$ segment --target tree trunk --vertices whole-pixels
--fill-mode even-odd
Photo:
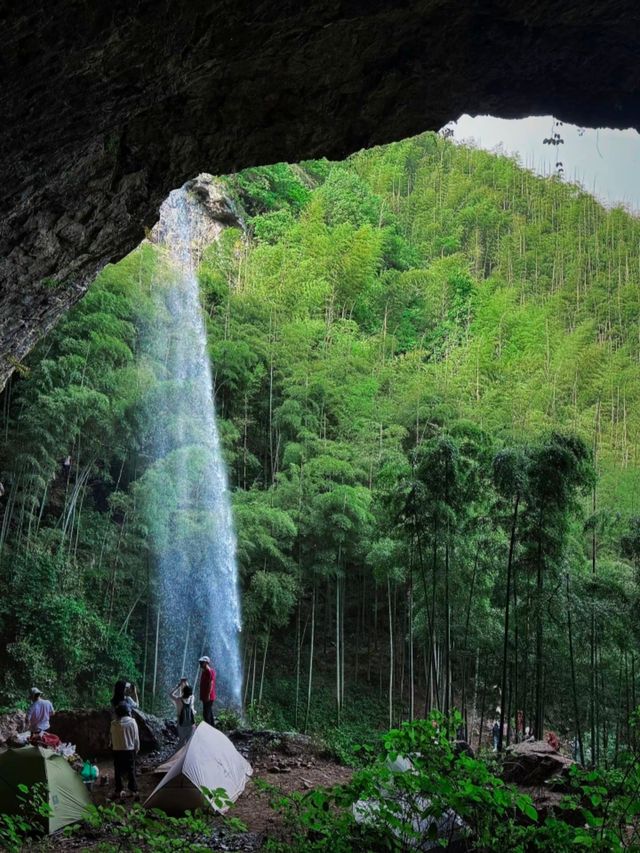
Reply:
[[[591,757],[591,766],[595,767],[597,763],[597,721],[596,717],[597,687],[596,642],[595,604],[592,600],[590,611],[590,700]],[[597,548],[596,525],[597,495],[595,482],[592,491],[592,529],[591,548],[592,576],[595,581],[597,565]],[[594,457],[594,467],[596,466],[600,420],[600,399],[597,403],[594,431],[593,453]]]
[[[445,621],[444,664],[444,714],[448,719],[451,709],[452,688],[451,685],[451,633],[449,577],[450,533],[449,526],[447,523],[447,535],[445,545],[445,557],[444,580],[445,584],[444,597]]]
[[[472,706],[471,723],[470,727],[468,721],[465,717],[465,740],[470,743],[470,737],[471,739],[470,731],[473,732],[473,726],[477,717],[477,697],[478,689],[479,667],[479,647],[477,647],[476,652],[475,668],[474,687]]]
[[[142,678],[141,701],[143,708],[145,704],[145,696],[147,677],[148,645],[149,623],[149,590],[147,590],[147,602],[145,622],[145,635],[144,644],[143,665]]]
[[[439,709],[437,671],[435,660],[435,627],[434,623],[435,591],[435,569],[436,551],[435,544],[433,555],[434,565],[432,599],[432,609],[430,614],[429,605],[429,599],[425,569],[422,550],[421,538],[416,514],[414,509],[413,519],[416,541],[424,598],[424,604],[430,648],[430,667],[429,684],[431,692],[435,695],[437,704]],[[425,716],[434,705],[433,698],[429,701],[428,694],[425,698]],[[434,522],[434,538],[437,533],[437,522]]]
[[[518,604],[517,586],[518,574],[514,566],[513,577],[512,576],[513,585],[513,610],[514,632],[514,655],[513,678],[514,703],[515,717],[515,739],[518,743],[518,733],[521,725],[524,734],[524,719],[523,706],[520,695],[519,644],[519,627]]]
[[[468,639],[470,616],[479,558],[480,546],[477,546],[472,577],[467,604],[464,635],[462,650],[462,715],[464,720],[465,740],[468,736],[467,729],[467,722],[468,718],[467,707],[467,679]],[[477,664],[476,666],[476,679],[477,677]]]
[[[247,474],[248,452],[248,396],[245,392],[244,401],[244,425],[243,446],[242,469],[242,474],[243,490],[247,490]]]
[[[183,651],[183,655],[181,671],[181,678],[186,671],[186,664],[188,647],[190,631],[190,614],[189,614],[186,633],[184,646]]]
[[[264,679],[268,647],[269,647],[270,637],[270,627],[268,627],[267,634],[263,656],[258,700],[258,704],[261,705],[262,702]]]
[[[614,767],[616,766],[619,752],[622,725],[621,720],[622,693],[623,675],[623,657],[621,652],[620,654],[620,658],[618,678],[618,683],[616,707],[616,722],[615,735],[614,756],[613,761]]]
[[[391,589],[390,579],[387,578],[388,615],[389,619],[389,682],[388,693],[389,715],[389,727],[393,728],[393,681],[394,659],[393,634],[392,608]]]
[[[268,423],[269,433],[270,476],[270,481],[272,485],[275,480],[275,464],[274,455],[273,432],[273,356],[272,352],[270,357],[269,378],[269,411],[268,415],[269,419]]]
[[[243,698],[243,707],[247,707],[247,700],[249,688],[249,685],[251,681],[251,675],[255,643],[249,644],[249,650],[248,665],[245,671],[245,682]]]
[[[413,625],[413,577],[410,573],[408,612],[409,657],[409,688],[410,692],[409,699],[409,717],[410,721],[414,721],[415,711],[415,697],[414,674],[414,648]]]
[[[481,700],[480,719],[479,731],[478,740],[478,751],[481,747],[484,729],[484,718],[486,702],[487,678],[487,674],[485,673],[482,696]]]
[[[338,576],[336,576],[336,621],[335,625],[336,649],[336,701],[337,723],[339,726],[341,715],[341,660],[340,637],[340,584]]]
[[[156,622],[155,644],[154,663],[153,681],[152,694],[152,706],[155,712],[156,708],[156,700],[157,678],[159,643],[160,613],[160,609],[158,607]]]
[[[306,732],[308,728],[312,691],[313,658],[314,654],[315,628],[316,594],[316,586],[314,581],[312,595],[311,631],[310,642],[309,664],[307,694],[307,704],[306,709],[304,731]]]
[[[258,655],[257,638],[254,641],[253,666],[251,692],[250,705],[253,706],[255,701],[255,685],[256,679],[257,657]]]
[[[543,635],[542,612],[543,589],[542,538],[541,528],[538,535],[537,571],[536,582],[536,645],[535,696],[535,714],[534,735],[537,740],[543,740],[544,722],[543,674]]]
[[[341,605],[340,624],[340,677],[341,681],[340,688],[340,705],[341,713],[344,706],[345,684],[345,647],[344,628],[345,618],[346,578],[344,575],[340,581],[341,588],[340,601]]]
[[[504,620],[503,650],[501,692],[500,729],[498,737],[498,752],[502,752],[503,744],[503,731],[505,715],[505,704],[507,685],[508,645],[512,570],[517,528],[518,514],[520,497],[518,493],[515,499],[512,520],[508,556],[506,586],[506,594]]]
[[[301,636],[301,599],[299,597],[297,609],[296,632],[296,684],[295,697],[294,720],[294,725],[297,730],[298,722],[299,699],[300,687],[300,677],[301,647],[302,643]]]
[[[576,684],[575,663],[573,644],[570,593],[570,585],[569,576],[567,573],[566,580],[567,620],[571,677],[572,687],[573,709],[574,715],[576,736],[580,758],[580,762],[584,767],[584,752],[580,724],[578,697]]]

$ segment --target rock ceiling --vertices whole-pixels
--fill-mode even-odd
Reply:
[[[201,172],[223,173],[256,164],[321,156],[340,157],[354,150],[440,127],[464,112],[510,117],[546,113],[587,126],[640,127],[639,7],[628,0],[596,2],[417,0],[253,0],[153,0],[27,0],[0,4],[0,184],[4,210],[0,223],[0,385],[40,335],[82,294],[100,268],[130,251],[154,222],[159,205],[170,189]]]

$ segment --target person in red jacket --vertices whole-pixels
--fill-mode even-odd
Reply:
[[[203,720],[213,726],[214,725],[213,710],[213,706],[216,696],[216,673],[213,667],[212,668],[209,656],[202,656],[199,660],[200,670],[201,668],[199,693],[203,708]]]

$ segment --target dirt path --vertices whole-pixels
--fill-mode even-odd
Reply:
[[[236,817],[242,821],[250,831],[268,836],[279,836],[282,830],[282,818],[269,805],[270,796],[259,790],[254,780],[261,780],[277,788],[285,795],[297,791],[302,792],[321,787],[328,787],[348,782],[352,775],[352,770],[325,758],[306,756],[300,759],[294,759],[276,754],[264,759],[259,759],[253,764],[254,774],[244,793],[229,811],[229,816]]]

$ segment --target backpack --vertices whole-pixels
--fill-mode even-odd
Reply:
[[[182,708],[180,712],[179,717],[178,724],[181,726],[192,726],[195,720],[194,716],[193,707],[192,703],[188,704],[183,702]]]

